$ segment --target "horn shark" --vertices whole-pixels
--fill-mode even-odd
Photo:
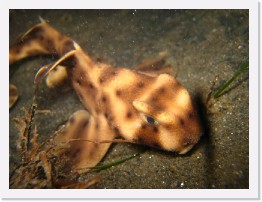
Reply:
[[[55,55],[59,58],[54,64],[47,65],[40,69],[35,78],[36,84],[46,77],[47,86],[51,87],[68,79],[86,110],[81,110],[74,113],[70,118],[63,133],[54,140],[57,143],[68,141],[70,145],[65,155],[70,159],[69,163],[73,168],[80,169],[86,167],[92,167],[99,163],[105,154],[113,141],[117,138],[121,138],[133,143],[141,144],[160,149],[184,154],[190,150],[200,139],[202,132],[200,121],[196,110],[188,92],[172,75],[165,73],[156,74],[154,71],[143,71],[143,67],[147,66],[152,67],[152,64],[141,65],[134,69],[130,69],[112,66],[92,59],[75,41],[57,31],[46,22],[42,20],[42,22],[33,27],[20,37],[16,41],[10,48],[9,53],[9,63],[12,64],[27,57],[31,56],[47,54]],[[166,67],[162,61],[160,67]],[[84,140],[82,141],[69,141],[71,140]]]

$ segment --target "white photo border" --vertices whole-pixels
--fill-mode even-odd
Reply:
[[[2,112],[1,121],[2,125],[0,146],[1,178],[1,198],[7,199],[24,198],[30,199],[39,198],[59,199],[64,198],[68,199],[73,198],[106,199],[123,199],[127,198],[132,199],[212,199],[259,199],[260,195],[259,148],[259,121],[258,117],[259,113],[259,96],[258,92],[253,90],[258,88],[259,66],[258,50],[259,50],[258,40],[259,26],[258,28],[259,5],[258,1],[252,0],[194,0],[175,1],[165,0],[158,1],[146,0],[141,1],[135,0],[131,1],[117,0],[112,1],[106,0],[86,1],[80,0],[68,1],[60,1],[46,0],[43,2],[32,0],[26,0],[20,1],[10,0],[5,2],[1,5],[0,12],[1,33],[0,31],[1,57],[2,64],[1,71],[1,80],[0,78],[2,100],[0,112]],[[252,93],[249,94],[249,146],[249,163],[249,189],[196,189],[186,190],[164,189],[136,189],[108,190],[50,190],[40,189],[36,190],[26,189],[9,189],[9,123],[8,118],[9,114],[8,110],[8,88],[9,80],[5,75],[9,74],[8,50],[9,48],[8,40],[9,36],[9,9],[51,9],[56,9],[105,9],[141,9],[145,8],[150,9],[249,9],[249,89],[253,89]]]

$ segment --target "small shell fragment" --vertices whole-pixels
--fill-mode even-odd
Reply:
[[[18,99],[19,95],[18,97],[18,92],[16,86],[12,84],[9,84],[9,109],[11,109],[14,105]]]

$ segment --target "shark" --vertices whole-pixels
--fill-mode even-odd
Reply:
[[[158,59],[152,63],[152,62],[145,63],[132,69],[115,66],[93,59],[72,39],[66,36],[58,31],[45,21],[41,19],[41,22],[33,27],[17,38],[13,45],[10,46],[9,53],[9,64],[11,65],[19,61],[32,56],[43,55],[52,55],[58,58],[54,63],[43,66],[38,72],[35,77],[35,83],[42,81],[45,77],[47,86],[51,88],[67,81],[68,81],[84,106],[85,110],[80,110],[71,115],[62,133],[54,139],[57,145],[67,141],[69,145],[65,153],[68,159],[69,166],[80,171],[83,168],[90,168],[97,165],[106,154],[112,142],[119,140],[144,145],[162,150],[183,154],[187,153],[199,140],[202,134],[202,129],[199,116],[196,108],[187,90],[169,72],[161,71],[168,68],[163,58]],[[152,68],[158,66],[157,70]]]

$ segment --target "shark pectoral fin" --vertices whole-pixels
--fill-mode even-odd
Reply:
[[[167,64],[166,59],[167,55],[166,52],[161,52],[156,58],[144,60],[144,61],[133,68],[135,70],[141,73],[151,76],[155,77],[158,75],[163,73],[174,74],[174,69],[171,65]]]
[[[34,82],[36,84],[42,81],[42,79],[46,77],[50,71],[51,71],[57,67],[57,66],[63,62],[66,62],[64,61],[68,60],[73,57],[75,53],[78,50],[73,50],[67,53],[63,56],[57,61],[53,64],[43,66],[37,73],[35,77]]]
[[[103,125],[102,121],[102,122],[97,123],[95,118],[90,115],[86,110],[81,110],[76,112],[70,117],[68,122],[63,132],[54,138],[55,145],[64,147],[62,155],[66,158],[65,168],[70,169],[70,171],[75,171],[79,173],[85,172],[89,170],[90,168],[95,166],[99,163],[106,153],[109,147],[115,136],[110,130],[102,129]],[[98,131],[98,126],[101,129]],[[102,124],[99,126],[96,124]]]

